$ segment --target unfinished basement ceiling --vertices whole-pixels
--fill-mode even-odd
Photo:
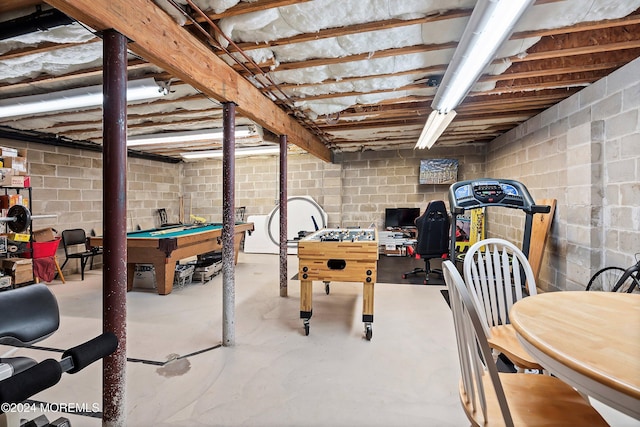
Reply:
[[[238,103],[237,125],[253,125],[254,135],[237,139],[237,148],[277,143],[277,129],[271,129],[269,116],[277,107],[303,126],[302,136],[294,135],[289,142],[308,150],[311,145],[304,141],[306,133],[333,152],[413,148],[431,109],[430,104],[476,2],[469,0],[254,0],[155,0],[155,5],[136,1],[112,0],[132,8],[154,8],[180,25],[179,30],[206,48],[214,60],[220,58],[274,104],[272,109]],[[458,115],[437,143],[440,147],[487,142],[640,56],[640,0],[538,0],[523,16],[510,40],[499,49],[496,58],[457,109]],[[65,23],[65,16],[48,5],[34,0],[9,0],[0,5],[0,100],[102,84],[102,43],[89,22],[76,22],[72,13]],[[205,87],[197,88],[181,70],[166,71],[160,63],[171,62],[171,45],[166,45],[166,58],[143,58],[132,48],[127,73],[130,81],[151,77],[169,90],[166,96],[150,101],[135,101],[128,106],[129,136],[218,128],[222,126],[221,96],[211,96]],[[30,138],[46,136],[48,143],[76,141],[99,146],[102,142],[102,111],[96,107],[72,111],[43,113],[20,117],[0,118],[0,136],[20,132]],[[181,152],[220,148],[221,141],[206,140],[179,144],[135,147],[137,151],[179,159]],[[24,19],[41,9],[57,24],[46,30],[31,29],[24,34]],[[70,11],[81,0],[51,0],[51,4]],[[97,1],[92,7],[98,10],[107,2]],[[126,35],[116,21],[109,24]],[[152,27],[160,38],[164,28]]]

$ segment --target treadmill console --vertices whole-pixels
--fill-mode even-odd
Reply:
[[[517,181],[502,179],[481,179],[458,182],[452,185],[449,192],[450,206],[453,213],[462,213],[466,210],[489,206],[499,206],[526,210],[530,210],[535,203],[524,185]]]
[[[452,184],[449,190],[449,198],[450,208],[453,218],[452,224],[456,224],[457,216],[462,214],[467,210],[492,206],[503,207],[522,210],[526,213],[522,250],[528,257],[533,217],[534,213],[550,213],[550,205],[536,205],[528,190],[522,183],[513,180],[484,178],[474,180],[462,181]],[[455,260],[455,227],[451,226],[450,258]]]

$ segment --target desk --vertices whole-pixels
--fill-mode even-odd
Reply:
[[[551,292],[525,298],[515,303],[510,312],[510,319],[524,347],[550,372],[580,391],[610,406],[640,420],[640,295],[622,293],[566,291],[562,292]]]
[[[138,231],[127,233],[127,278],[128,290],[132,289],[135,270],[135,264],[154,264],[158,294],[163,295],[171,293],[175,274],[175,263],[181,259],[222,249],[222,224],[206,224],[198,226],[180,226]],[[236,260],[245,231],[253,231],[253,223],[239,223],[234,226],[235,237],[234,241]],[[103,246],[103,237],[90,237],[89,242],[90,246]]]

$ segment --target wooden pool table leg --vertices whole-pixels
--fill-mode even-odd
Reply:
[[[135,274],[135,268],[136,264],[132,263],[127,263],[127,291],[131,291],[133,288],[133,282]]]
[[[234,237],[234,264],[236,264],[237,266],[238,260],[238,253],[239,255],[241,245],[244,238],[245,233],[243,232],[241,233],[236,233]]]
[[[172,292],[173,283],[175,274],[175,263],[172,259],[167,259],[166,262],[162,262],[154,263],[154,267],[156,274],[156,280],[157,290],[158,294],[162,295],[166,295]]]

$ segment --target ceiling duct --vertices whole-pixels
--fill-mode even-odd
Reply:
[[[43,31],[56,27],[70,24],[76,21],[56,9],[41,10],[39,7],[35,13],[3,22],[0,26],[0,40],[3,40],[24,35],[38,30]]]

